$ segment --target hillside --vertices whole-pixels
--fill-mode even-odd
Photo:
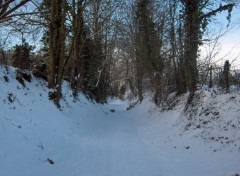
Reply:
[[[175,98],[170,102],[174,105],[172,109],[163,111],[155,106],[147,97],[141,104],[137,104],[134,108],[127,110],[131,102],[111,99],[108,104],[100,105],[89,101],[82,95],[76,100],[71,96],[71,92],[67,84],[63,84],[63,99],[61,103],[61,109],[57,109],[55,105],[48,98],[48,89],[44,81],[32,77],[31,82],[24,81],[25,87],[16,80],[16,70],[10,67],[6,68],[0,65],[0,167],[0,175],[7,176],[84,176],[211,176],[237,176],[240,172],[240,90],[235,90],[228,94],[224,94],[218,91],[203,89],[197,93],[199,97],[194,106],[184,112],[187,95]]]

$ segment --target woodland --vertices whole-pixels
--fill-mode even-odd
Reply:
[[[234,0],[0,0],[0,167],[0,175],[9,176],[150,176],[240,176],[240,171],[240,51],[238,33],[240,25],[240,0]],[[227,35],[234,36],[228,44],[237,46],[224,55],[219,54],[229,49],[227,44],[222,42]]]
[[[211,34],[215,37],[207,38],[205,34],[212,32],[207,27],[214,23],[214,18],[222,13],[226,14],[225,21],[230,26],[232,10],[239,6],[239,2],[235,0],[168,0],[78,0],[0,0],[0,64],[5,65],[10,65],[18,68],[20,83],[23,76],[27,77],[30,72],[37,77],[46,80],[49,88],[49,97],[58,107],[62,96],[62,84],[65,79],[71,87],[73,97],[77,98],[80,92],[90,99],[100,103],[106,103],[108,97],[117,97],[121,99],[127,94],[130,99],[136,97],[141,103],[145,92],[151,92],[152,99],[156,105],[169,104],[168,97],[172,92],[179,96],[189,91],[188,104],[192,102],[196,91],[204,85],[210,87],[217,86],[228,92],[231,85],[239,85],[240,73],[236,70],[231,70],[231,64],[226,58],[225,65],[216,65],[213,55],[202,59],[200,49],[205,42],[216,44],[220,35]]]

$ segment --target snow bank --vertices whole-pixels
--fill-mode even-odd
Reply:
[[[0,175],[7,176],[25,176],[29,175],[42,176],[116,176],[212,176],[228,176],[240,173],[240,101],[239,92],[227,94],[217,94],[205,91],[199,94],[197,105],[185,112],[183,111],[187,95],[173,99],[175,105],[171,110],[162,112],[147,99],[133,108],[129,108],[130,102],[111,99],[107,105],[99,105],[88,101],[84,96],[80,95],[79,100],[73,100],[70,89],[65,82],[63,86],[63,99],[61,103],[61,110],[57,109],[53,103],[48,99],[48,89],[44,81],[34,78],[30,82],[24,81],[25,87],[15,79],[16,73],[15,68],[0,66],[0,171]]]

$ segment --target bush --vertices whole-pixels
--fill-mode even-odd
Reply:
[[[30,53],[33,48],[32,46],[31,46],[24,40],[22,44],[23,45],[15,45],[14,50],[13,56],[12,57],[13,63],[12,63],[14,67],[17,67],[21,69],[29,69],[31,65]]]

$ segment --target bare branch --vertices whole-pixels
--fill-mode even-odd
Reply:
[[[223,11],[228,10],[229,14],[231,12],[235,4],[233,3],[225,5],[224,6],[220,5],[219,8],[216,9],[211,11],[211,12],[204,14],[201,16],[200,17],[201,20],[205,18],[207,18],[217,14],[218,13]]]
[[[3,4],[1,2],[0,9],[0,23],[7,21],[11,19],[10,14],[11,14],[19,8],[24,5],[31,0],[23,0],[10,9],[9,8],[10,4],[14,2],[14,0],[9,0],[7,1]]]

